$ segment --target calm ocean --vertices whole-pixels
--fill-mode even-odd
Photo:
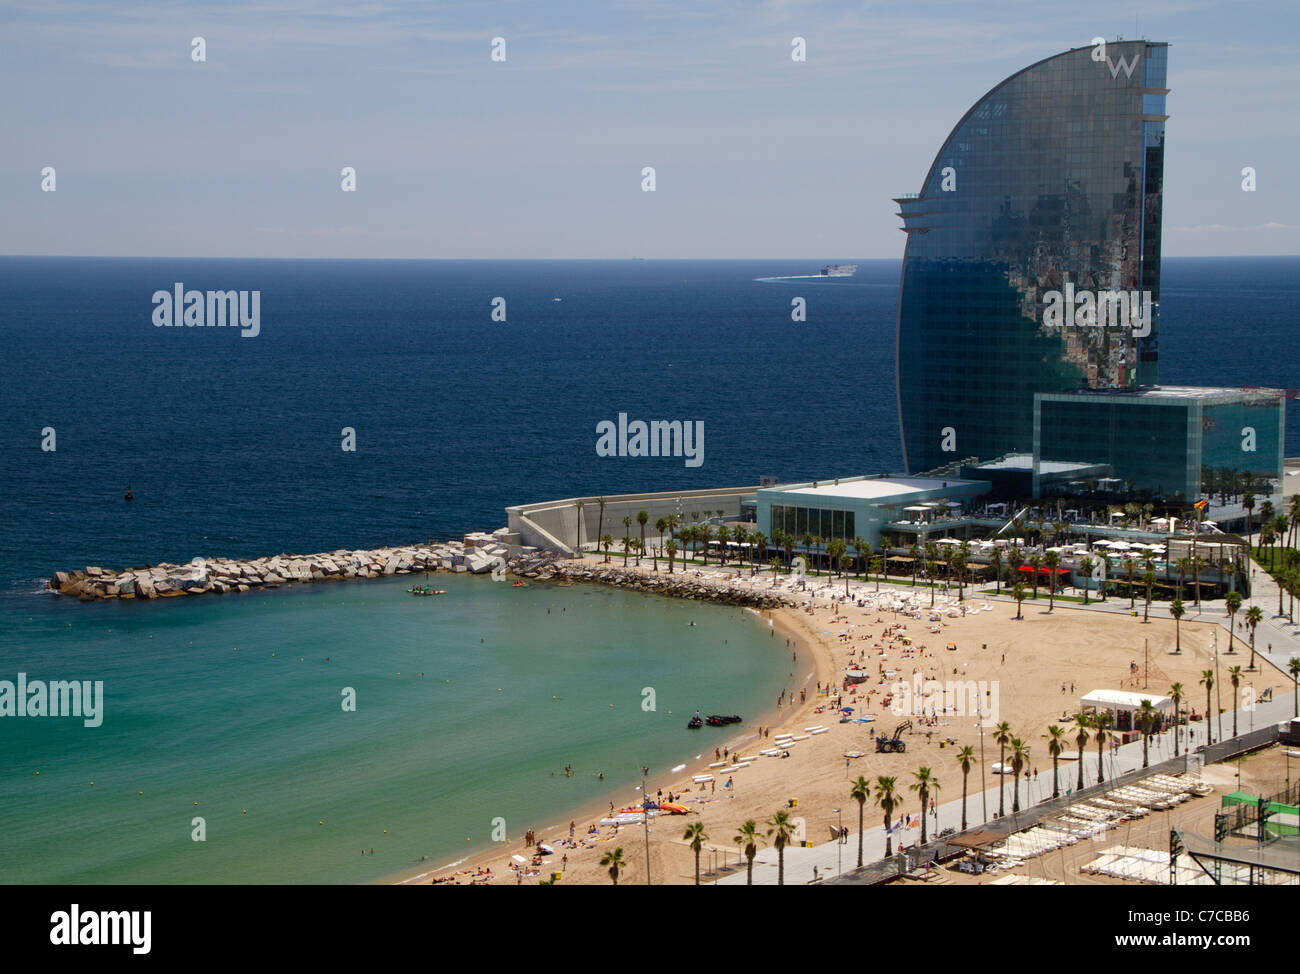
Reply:
[[[448,578],[449,596],[411,600],[398,579],[157,604],[83,605],[40,593],[44,578],[59,568],[315,551],[447,537],[503,525],[505,505],[583,493],[686,489],[897,470],[901,462],[895,407],[894,338],[899,261],[861,261],[853,279],[756,283],[753,278],[815,272],[818,261],[291,261],[0,258],[0,677],[104,679],[108,716],[97,730],[69,721],[0,721],[0,881],[366,881],[483,846],[498,814],[513,836],[576,803],[601,799],[643,763],[659,769],[700,751],[681,725],[694,707],[754,713],[772,703],[786,669],[763,629],[731,621],[745,613],[574,587],[504,590],[482,579]],[[1300,386],[1300,344],[1295,337],[1300,258],[1164,260],[1159,364],[1164,383]],[[179,282],[192,289],[261,290],[261,334],[152,326],[150,295]],[[596,424],[623,411],[631,418],[703,421],[706,461],[595,457]],[[1300,408],[1288,403],[1287,455],[1300,455]],[[642,687],[656,687],[659,709],[649,715],[638,706]],[[358,689],[357,713],[340,712],[340,687]],[[192,816],[207,818],[208,842],[190,841]],[[807,298],[808,321],[791,322],[790,299]],[[356,453],[340,450],[342,427],[356,430]],[[42,428],[56,429],[57,451],[41,451]],[[507,299],[507,322],[490,320],[496,296]],[[570,762],[579,774],[550,776]]]

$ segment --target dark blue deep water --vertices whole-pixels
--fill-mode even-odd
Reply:
[[[901,463],[895,405],[894,338],[899,261],[861,261],[853,279],[756,284],[756,277],[815,272],[812,261],[332,261],[0,258],[0,590],[24,590],[56,568],[188,560],[201,552],[241,556],[449,537],[502,525],[506,505],[568,495],[745,484],[767,473],[791,480],[897,469]],[[1160,374],[1164,383],[1300,386],[1300,343],[1297,339],[1300,258],[1165,260],[1163,270]],[[261,335],[246,339],[229,329],[154,328],[150,295],[179,281],[191,289],[261,289]],[[679,459],[597,458],[595,425],[624,411],[630,418],[700,420],[706,425],[705,464],[692,470]],[[1287,453],[1300,455],[1300,415],[1293,400],[1288,410]],[[790,298],[808,298],[808,322],[791,322]],[[508,321],[491,322],[491,299],[506,298]],[[42,428],[57,430],[57,452],[40,451]],[[342,452],[340,429],[356,429],[358,451]],[[137,501],[121,502],[128,481]]]

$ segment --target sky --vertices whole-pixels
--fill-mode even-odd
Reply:
[[[1167,41],[1170,46],[1163,251],[1169,257],[1300,254],[1300,126],[1300,5],[1293,0],[1120,0],[922,0],[859,2],[811,0],[438,2],[301,0],[284,3],[0,1],[0,254],[111,256],[442,258],[900,258],[905,242],[892,198],[918,189],[936,152],[964,112],[988,90],[1026,65],[1101,37]],[[356,170],[356,193],[340,190],[345,165]],[[1256,169],[1257,191],[1243,193],[1241,170]],[[55,192],[41,191],[43,167],[55,168]],[[656,192],[641,191],[645,166],[655,168]],[[806,40],[806,62],[790,58],[795,36]],[[194,37],[205,39],[206,61],[192,60]],[[494,37],[505,40],[505,61],[491,59]]]

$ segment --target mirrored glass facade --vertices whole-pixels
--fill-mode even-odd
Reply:
[[[919,194],[897,200],[908,237],[901,278],[897,340],[898,405],[906,469],[921,472],[967,457],[991,458],[1033,447],[1033,393],[1078,389],[1121,390],[1156,382],[1161,202],[1163,167],[1167,46],[1141,40],[1070,51],[1034,64],[995,87],[961,119],[936,157]]]

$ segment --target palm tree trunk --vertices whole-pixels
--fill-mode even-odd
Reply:
[[[999,817],[1003,817],[1005,813],[1005,791],[1004,787],[1005,771],[1005,745],[1002,745],[1000,751],[999,774]]]
[[[859,869],[863,866],[863,853],[864,831],[864,802],[860,800],[859,819],[859,846],[857,860],[857,865]]]
[[[967,785],[969,772],[964,770],[963,775],[962,817],[961,830],[964,832],[967,828]]]
[[[1059,797],[1059,785],[1058,762],[1058,756],[1054,755],[1053,758],[1053,773],[1054,787],[1053,798]]]
[[[1104,784],[1104,742],[1099,736],[1097,742],[1099,759],[1098,778],[1098,784]]]

